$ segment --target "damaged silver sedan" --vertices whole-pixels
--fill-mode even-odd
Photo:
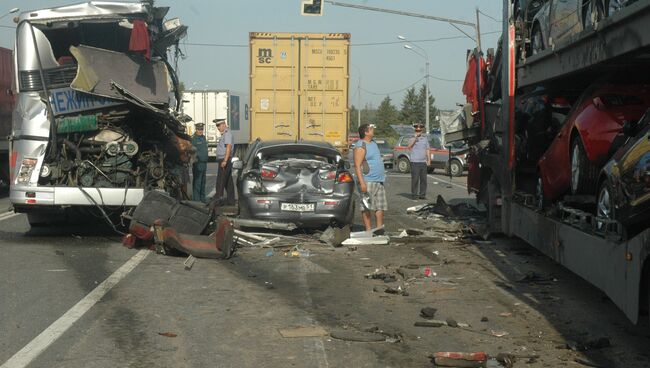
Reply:
[[[11,140],[10,199],[16,211],[38,216],[54,209],[75,207],[136,206],[147,190],[161,190],[180,198],[184,196],[190,147],[189,136],[185,135],[184,117],[178,113],[178,81],[167,55],[169,47],[177,45],[188,29],[176,19],[164,20],[169,8],[154,8],[146,3],[105,2],[101,1],[25,12],[18,19],[14,57],[17,99]]]
[[[325,227],[331,225],[344,225],[352,223],[355,207],[354,194],[354,179],[346,167],[346,163],[339,152],[330,144],[325,142],[299,141],[272,141],[264,142],[257,139],[250,147],[242,161],[236,161],[233,167],[241,171],[237,178],[237,186],[239,197],[240,217],[261,222],[291,223],[301,227]],[[255,221],[246,224],[255,226]]]

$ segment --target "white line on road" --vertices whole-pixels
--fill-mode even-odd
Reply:
[[[150,252],[149,250],[141,250],[130,259],[97,287],[29,343],[3,364],[0,368],[24,368],[60,337],[107,293],[118,283],[132,271],[137,265],[143,261]]]
[[[444,183],[452,185],[463,189],[467,189],[466,185],[457,184],[450,181],[445,180],[437,176],[432,175],[428,175],[428,177],[439,181]]]
[[[2,221],[15,217],[19,215],[19,213],[15,213],[12,211],[13,212],[9,212],[1,214],[0,215],[0,221]]]

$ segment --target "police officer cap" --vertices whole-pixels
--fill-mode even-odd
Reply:
[[[216,119],[214,119],[213,122],[216,123],[217,126],[221,124],[226,122],[226,119],[220,118]]]
[[[205,124],[203,123],[196,123],[195,126],[198,129],[203,129]]]

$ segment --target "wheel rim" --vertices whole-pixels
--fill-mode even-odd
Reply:
[[[404,172],[407,171],[408,162],[407,161],[402,159],[401,161],[400,159],[398,166],[400,171]]]
[[[574,147],[573,152],[571,159],[571,186],[574,193],[577,191],[579,180],[580,179],[579,174],[579,147],[577,143]]]
[[[539,177],[537,183],[536,190],[537,206],[539,209],[543,209],[544,199],[543,188],[542,183],[542,179],[543,178]]]
[[[598,217],[607,219],[611,220],[612,218],[611,213],[612,215],[612,210],[611,206],[609,190],[606,184],[602,189],[599,194],[597,208],[597,213]]]
[[[460,167],[459,167],[458,163],[454,162],[451,165],[451,172],[454,176],[458,175],[460,171]]]

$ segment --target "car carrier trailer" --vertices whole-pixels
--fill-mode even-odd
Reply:
[[[468,186],[487,207],[491,231],[521,238],[545,254],[603,291],[626,315],[633,323],[638,323],[641,312],[650,310],[650,229],[645,229],[627,240],[621,236],[620,227],[615,221],[607,220],[602,228],[596,225],[603,223],[593,215],[559,202],[550,211],[538,209],[534,196],[521,190],[527,173],[518,172],[515,154],[515,131],[517,124],[514,111],[515,97],[532,87],[542,85],[553,88],[571,85],[583,85],[603,73],[623,67],[650,66],[647,56],[650,46],[650,0],[641,0],[634,2],[566,41],[548,48],[530,57],[523,57],[518,53],[512,0],[504,0],[502,50],[500,87],[502,92],[499,101],[481,101],[480,116],[474,129],[481,132],[472,142],[476,161],[470,167]]]

